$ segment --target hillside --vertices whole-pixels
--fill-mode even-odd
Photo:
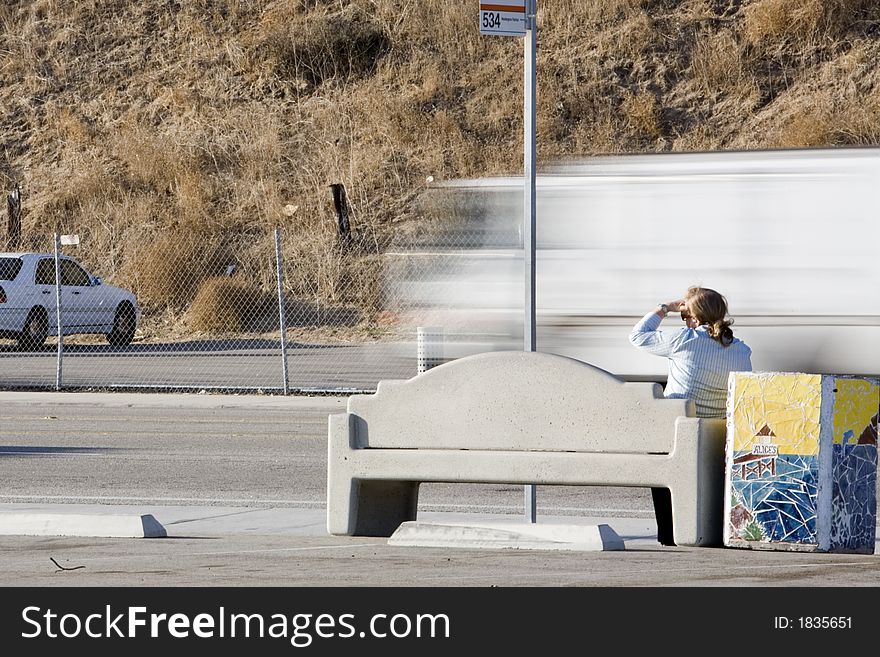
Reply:
[[[373,325],[381,308],[378,287],[382,252],[400,226],[418,220],[418,198],[430,181],[522,171],[522,40],[479,35],[477,1],[337,0],[6,0],[0,7],[0,180],[5,193],[20,183],[24,202],[22,242],[16,248],[50,250],[52,233],[78,233],[83,241],[75,255],[110,281],[135,290],[151,321],[185,325],[194,330],[244,329],[210,322],[217,301],[233,294],[251,304],[273,296],[275,228],[282,230],[287,293],[305,308],[350,306],[359,310],[362,328]],[[870,0],[538,0],[537,155],[539,166],[562,155],[880,144],[880,6]],[[342,183],[347,191],[353,239],[340,244],[330,185]],[[239,268],[235,279],[216,279],[231,262]]]

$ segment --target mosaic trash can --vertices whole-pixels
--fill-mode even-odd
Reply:
[[[742,548],[874,554],[875,541],[878,412],[880,408],[880,380],[866,377],[775,372],[733,372],[728,381],[724,524],[723,545]]]

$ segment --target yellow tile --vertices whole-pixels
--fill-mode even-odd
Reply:
[[[731,401],[734,433],[733,448],[737,451],[750,451],[758,433],[766,424],[774,435],[772,442],[777,445],[780,454],[816,455],[819,449],[821,396],[821,375],[794,373],[769,373],[765,374],[735,374],[734,397]]]
[[[880,387],[873,381],[862,379],[852,379],[838,378],[835,382],[837,393],[835,397],[833,423],[833,443],[838,444],[853,444],[857,443],[862,432],[876,414],[880,405]]]

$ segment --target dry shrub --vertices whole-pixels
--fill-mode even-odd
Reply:
[[[767,131],[772,143],[787,146],[837,146],[878,144],[880,135],[880,77],[876,72],[876,62],[880,46],[880,41],[860,40],[852,43],[850,47],[819,67],[789,92],[775,101],[776,112],[767,114],[765,119],[773,128]]]
[[[377,62],[390,46],[390,39],[374,16],[359,5],[351,4],[334,13],[318,12],[295,18],[290,24],[275,25],[276,31],[269,34],[263,46],[267,60],[278,77],[298,79],[313,87],[332,79],[339,81],[365,76],[374,70]]]
[[[178,228],[174,230],[168,230],[131,256],[126,264],[126,278],[132,281],[139,299],[148,305],[181,310],[190,304],[203,280],[222,273],[233,260],[225,247],[208,237]]]
[[[752,96],[757,98],[758,90],[757,82],[744,63],[742,50],[731,33],[726,30],[697,41],[692,54],[691,71],[695,85],[704,93],[713,98],[720,94],[743,98]]]
[[[272,325],[277,325],[277,311],[275,318],[271,314],[273,298],[272,293],[265,293],[252,283],[228,277],[214,277],[204,280],[200,285],[187,314],[188,325],[194,330],[210,333],[236,333],[267,328]]]
[[[567,66],[581,68],[587,66],[609,67],[615,64],[638,65],[645,63],[644,59],[649,51],[657,44],[659,35],[654,19],[644,11],[639,10],[629,14],[601,29],[587,42],[583,39],[582,32],[571,36],[573,51],[565,44],[556,45],[555,56]],[[577,47],[584,47],[585,42],[593,45],[589,52],[577,53]]]
[[[500,62],[492,69],[486,70],[475,81],[476,88],[470,93],[465,105],[466,113],[464,120],[468,130],[476,138],[482,141],[483,145],[504,143],[514,134],[521,136],[523,112],[523,86],[522,67],[505,66]]]
[[[743,1],[741,0],[685,0],[682,4],[684,10],[683,17],[686,20],[697,22],[719,18],[728,18],[734,16],[740,11]]]
[[[260,11],[265,3],[252,0],[189,0],[184,3],[180,3],[178,10],[183,16],[203,25],[208,30],[228,29],[230,25],[234,25],[240,22],[250,22],[253,14]]]
[[[689,130],[675,139],[672,144],[672,150],[675,152],[704,152],[708,151],[719,150],[720,144],[719,131],[711,125],[706,123],[698,123]]]
[[[870,23],[880,20],[880,7],[876,0],[825,0],[825,24],[830,34],[835,37],[841,36],[846,32],[852,29],[860,29],[866,26],[870,31]]]
[[[837,114],[835,135],[837,144],[862,145],[875,145],[880,143],[880,89],[875,89],[873,93],[864,99],[854,99]]]
[[[460,0],[433,0],[429,2],[414,2],[402,3],[398,0],[372,0],[369,9],[391,40],[394,47],[386,54],[397,66],[401,64],[415,64],[420,69],[428,62],[454,67],[461,74],[463,62],[484,61],[511,39],[480,36],[478,29],[478,15],[475,9]]]
[[[609,105],[607,112],[594,116],[590,122],[581,122],[573,134],[575,141],[575,149],[577,153],[598,154],[614,154],[622,152],[622,146],[617,131],[617,123],[615,119],[613,110]]]
[[[285,302],[285,315],[286,327],[312,328],[329,327],[334,328],[355,326],[361,323],[363,315],[357,308],[327,305],[315,299],[307,300],[288,298]],[[271,310],[277,314],[277,307]]]
[[[579,22],[585,14],[608,24],[588,30],[590,36],[586,39],[583,23],[569,25],[564,18],[549,16],[558,13],[559,7],[548,8],[547,33],[539,37],[538,88],[538,150],[546,157],[564,156],[573,154],[618,152],[626,147],[624,141],[635,139],[644,148],[643,140],[656,138],[661,132],[660,113],[652,110],[650,98],[630,91],[649,87],[662,94],[662,77],[649,78],[658,58],[651,52],[663,43],[653,20],[637,2],[580,6],[570,2],[563,3]],[[625,105],[631,116],[627,117],[620,108]]]
[[[621,110],[625,121],[628,127],[636,136],[654,139],[660,137],[661,133],[659,104],[654,94],[647,91],[641,91],[634,93],[629,93],[625,96],[621,105]]]
[[[852,96],[833,99],[829,93],[821,95],[817,94],[812,105],[803,112],[796,114],[783,123],[772,136],[771,145],[784,148],[834,146],[867,145],[880,143],[880,91],[876,91],[866,98]]]
[[[567,71],[555,62],[543,62],[539,65],[545,73],[540,80],[536,95],[537,102],[536,109],[537,132],[536,137],[537,147],[544,156],[552,157],[558,153],[560,145],[565,141],[568,136],[570,128],[570,122],[564,113],[565,105],[562,100],[568,91],[565,78]]]
[[[128,253],[136,250],[144,235],[155,222],[161,211],[161,200],[150,195],[131,193],[122,193],[119,198],[112,198],[101,201],[95,200],[88,206],[83,207],[81,213],[73,218],[77,223],[73,231],[81,235],[82,248],[90,248],[97,268],[108,282],[131,289],[134,283],[128,279],[123,264]]]
[[[69,107],[61,107],[47,113],[45,128],[55,133],[60,140],[79,145],[84,145],[90,143],[96,134],[92,123]]]
[[[286,181],[275,177],[264,179],[257,179],[257,182],[244,178],[236,178],[228,182],[225,190],[229,197],[228,206],[218,210],[216,220],[225,224],[218,227],[222,230],[243,238],[251,245],[255,246],[253,234],[258,231],[270,231],[282,225],[287,218],[286,213],[295,208],[294,213],[299,211],[297,195],[291,192]]]
[[[743,33],[746,42],[751,44],[778,43],[785,41],[792,41],[796,43],[805,43],[813,41],[822,27],[825,14],[825,3],[821,0],[761,0],[748,6],[744,11]]]
[[[351,258],[348,263],[347,274],[351,283],[352,292],[347,300],[348,304],[360,309],[365,317],[370,317],[379,311],[382,303],[382,276],[384,269],[384,260],[382,256],[376,255]]]
[[[831,144],[834,127],[832,111],[827,107],[811,107],[804,113],[795,115],[783,124],[771,141],[771,146],[779,148],[798,148],[826,146]]]
[[[213,210],[212,197],[212,181],[205,171],[198,169],[192,169],[182,172],[175,182],[174,188],[176,205],[180,212],[180,217],[197,221],[203,220],[211,215]]]
[[[370,315],[377,303],[381,263],[378,257],[366,255],[358,249],[359,244],[356,239],[346,246],[327,226],[308,231],[292,228],[283,234],[285,295],[287,299],[287,321],[289,326],[352,326],[359,323],[364,314]]]
[[[822,37],[833,40],[841,38],[847,31],[860,23],[880,19],[880,11],[875,0],[761,0],[750,5],[744,9],[743,34],[748,44],[778,44],[785,42],[806,46],[815,42]]]

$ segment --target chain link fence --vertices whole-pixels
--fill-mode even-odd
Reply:
[[[392,217],[374,218],[347,209],[344,186],[331,186],[336,214],[287,208],[278,221],[239,214],[234,226],[208,217],[195,224],[181,215],[173,230],[150,227],[150,206],[124,229],[88,206],[88,226],[65,225],[67,214],[57,209],[60,286],[56,285],[54,235],[32,217],[17,191],[7,197],[9,219],[0,261],[0,389],[151,389],[343,394],[374,391],[380,380],[406,379],[446,361],[480,352],[523,349],[525,287],[522,242],[523,178],[510,177],[432,184]],[[658,154],[564,162],[538,179],[537,350],[576,358],[633,381],[665,381],[666,361],[633,349],[627,338],[635,322],[659,301],[696,283],[722,290],[735,305],[736,331],[752,348],[763,369],[877,374],[880,363],[874,344],[878,330],[877,269],[871,266],[874,240],[871,195],[880,160],[877,149],[836,149],[827,151]],[[737,226],[741,237],[721,248],[705,222],[708,215],[712,226]],[[139,313],[129,341],[124,296]],[[61,244],[61,234],[79,234],[79,244]],[[368,207],[367,199],[359,198],[353,209]]]
[[[471,194],[448,194],[439,189],[420,201],[413,220],[400,227],[382,244],[359,233],[345,212],[337,212],[338,224],[311,245],[289,228],[270,228],[247,235],[247,249],[194,244],[187,235],[165,236],[161,250],[145,244],[140,251],[147,259],[136,272],[108,258],[106,243],[90,234],[35,235],[22,245],[11,231],[0,264],[0,346],[0,385],[3,389],[209,391],[285,394],[345,394],[374,391],[379,380],[408,378],[452,358],[492,348],[521,348],[507,307],[487,308],[478,317],[471,312],[476,301],[507,298],[512,290],[489,289],[485,286],[510,286],[509,273],[523,271],[514,233],[473,228],[474,199]],[[478,271],[468,254],[489,248],[490,270]],[[345,207],[344,189],[333,190],[338,210]],[[499,343],[492,343],[493,333],[500,326]]]

